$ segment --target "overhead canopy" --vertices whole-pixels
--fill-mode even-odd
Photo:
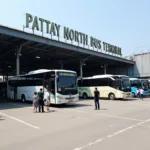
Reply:
[[[31,70],[40,69],[44,68],[45,69],[58,69],[60,68],[60,64],[63,60],[64,65],[66,64],[73,70],[75,69],[80,66],[78,65],[79,61],[83,59],[87,59],[86,64],[87,62],[88,66],[104,64],[115,65],[130,65],[134,64],[134,61],[125,59],[124,58],[110,55],[104,53],[83,48],[69,44],[53,40],[32,34],[21,31],[14,29],[2,26],[0,26],[0,74],[4,74],[15,75],[16,71],[16,52],[18,48],[22,45],[22,50],[20,56],[20,68],[21,74],[25,73]]]

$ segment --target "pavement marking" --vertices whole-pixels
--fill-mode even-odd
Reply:
[[[78,147],[72,150],[82,150],[86,148],[101,142],[106,139],[109,138],[115,137],[116,136],[122,133],[134,128],[138,126],[140,126],[145,123],[150,121],[150,119],[149,119],[147,120],[146,120],[136,124],[123,129],[113,133],[113,134],[107,136],[99,139],[93,142],[91,142],[86,145],[79,147]]]
[[[81,113],[90,114],[100,116],[104,116],[112,118],[116,118],[121,119],[135,121],[139,121],[140,122],[145,120],[143,120],[131,118],[122,117],[118,116],[110,115],[99,113],[91,113],[79,110],[67,109],[69,110],[65,109],[63,110],[67,111],[71,111]]]
[[[80,110],[68,109],[64,109],[66,108],[62,109],[66,111],[71,111],[75,112],[82,113],[90,114],[100,116],[104,116],[112,118],[116,118],[121,119],[135,121],[139,121],[140,122],[145,120],[136,119],[132,118],[121,117],[119,116],[109,115],[101,113],[91,113]],[[20,107],[30,107],[33,105],[23,105],[10,103],[9,104]],[[59,108],[55,108],[55,109],[59,109],[60,110]]]
[[[8,115],[1,112],[0,113],[0,114],[7,117],[19,122],[31,127],[35,129],[40,129],[40,127],[35,126],[21,120],[14,117]]]

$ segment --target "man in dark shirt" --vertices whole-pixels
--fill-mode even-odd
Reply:
[[[44,101],[43,100],[44,94],[41,88],[39,93],[38,91],[39,104],[39,112],[41,112],[41,106],[42,108],[42,112],[44,112]]]
[[[95,110],[100,109],[99,100],[100,96],[100,92],[96,89],[98,88],[95,88],[94,95],[95,109]]]

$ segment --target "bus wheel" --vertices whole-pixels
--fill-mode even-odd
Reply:
[[[83,98],[85,99],[89,98],[88,97],[87,93],[83,93]]]
[[[109,100],[115,100],[115,95],[112,93],[110,93],[109,96]]]
[[[22,95],[21,100],[23,103],[26,101],[25,95]]]

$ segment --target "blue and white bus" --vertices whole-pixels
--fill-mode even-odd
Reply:
[[[148,86],[149,88],[148,83],[146,80],[142,79],[134,78],[130,78],[131,88],[132,93],[132,97],[137,97],[137,89],[142,88],[144,91],[143,95],[146,96],[148,95]]]

